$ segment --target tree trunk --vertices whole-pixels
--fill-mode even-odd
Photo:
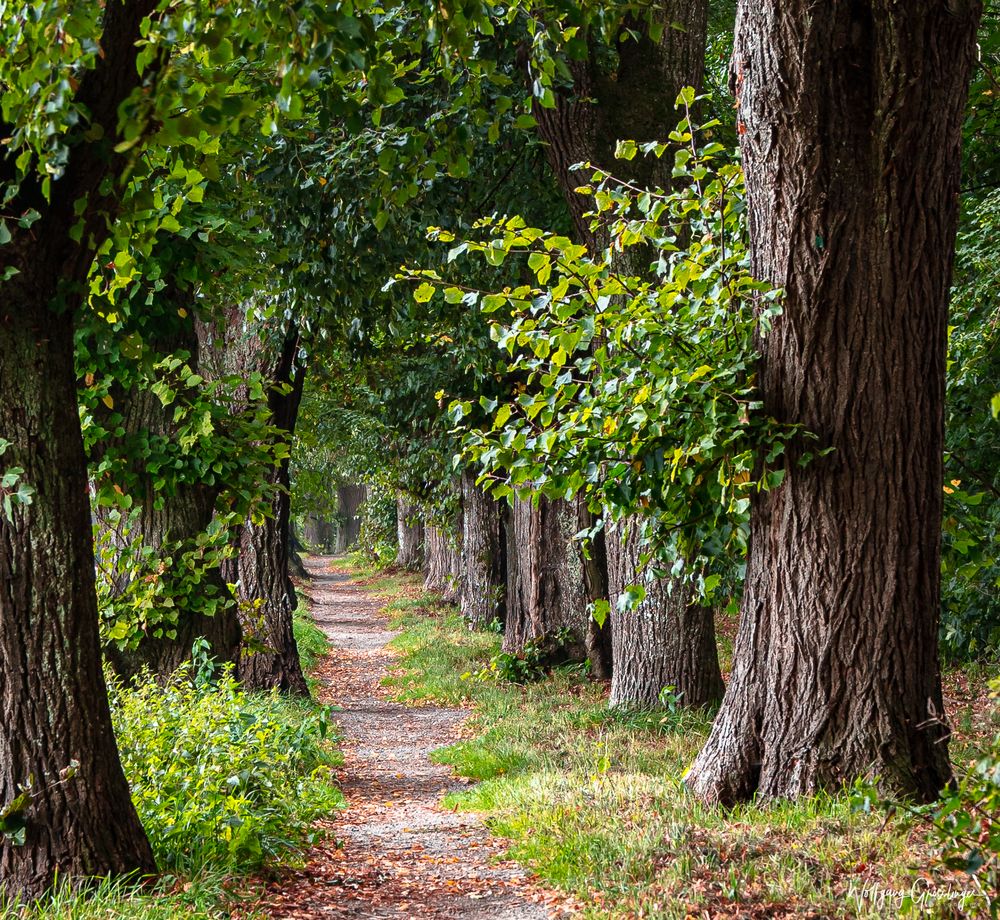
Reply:
[[[101,664],[87,471],[77,406],[72,322],[38,306],[38,291],[50,290],[60,268],[55,263],[46,269],[27,270],[4,284],[0,321],[0,432],[11,444],[0,460],[3,469],[23,467],[22,481],[35,491],[31,505],[14,504],[9,515],[0,509],[0,801],[8,807],[29,784],[33,795],[23,814],[26,823],[23,845],[13,845],[8,837],[0,836],[0,890],[9,897],[36,897],[49,887],[56,876],[67,878],[155,872],[152,852],[133,805],[117,751]]]
[[[424,565],[424,528],[416,506],[400,495],[397,499],[397,524],[398,544],[397,565],[409,571],[419,571]]]
[[[718,702],[724,690],[718,659],[713,612],[692,599],[690,589],[682,581],[643,576],[640,566],[641,544],[641,521],[631,519],[607,525],[607,545],[615,547],[615,552],[609,552],[609,581],[611,604],[614,609],[621,594],[631,585],[640,584],[646,591],[644,599],[632,610],[616,610],[612,622],[613,652],[616,665],[611,685],[610,706],[651,708],[659,705],[661,690],[671,687],[683,706],[698,708]]]
[[[590,603],[609,598],[609,576],[605,534],[603,529],[585,546],[581,546],[579,550],[585,591]],[[609,610],[603,623],[599,623],[592,615],[587,617],[585,644],[592,675],[596,680],[608,680],[612,679],[614,658],[612,641],[613,621],[616,614]],[[592,531],[596,522],[584,496],[580,496],[576,499],[578,519],[578,532],[585,530]]]
[[[574,191],[589,178],[589,173],[570,169],[575,163],[588,162],[641,187],[669,187],[673,159],[639,156],[630,161],[614,159],[617,140],[632,139],[641,142],[665,139],[678,119],[673,114],[676,97],[684,86],[701,87],[704,70],[708,0],[676,0],[659,4],[661,19],[667,24],[658,43],[645,36],[619,43],[616,67],[612,71],[600,62],[608,57],[596,54],[570,65],[574,80],[572,92],[559,95],[553,108],[537,108],[538,132],[546,144],[547,156],[569,206],[578,239],[595,252],[607,244],[586,214],[594,209],[592,199]],[[686,705],[702,706],[716,698],[722,689],[714,640],[707,642],[703,620],[712,627],[712,614],[666,615],[674,599],[687,596],[683,585],[644,580],[648,598],[640,615],[621,615],[614,607],[615,596],[642,577],[637,568],[640,547],[632,540],[606,539],[604,548],[594,546],[591,559],[583,559],[591,601],[609,597],[608,583],[613,569],[618,583],[610,593],[613,642],[609,640],[609,624],[602,629],[592,619],[588,627],[588,649],[594,675],[609,678],[613,668],[612,702],[623,705],[656,705],[660,688],[651,685],[665,675],[684,676],[683,683],[691,692],[683,698]],[[618,255],[628,273],[644,272],[644,252],[632,249]],[[587,510],[581,510],[581,527],[592,527]],[[698,677],[689,670],[703,662],[707,673]],[[683,635],[671,635],[672,627],[686,627]]]
[[[540,645],[544,656],[554,659],[581,661],[586,659],[587,597],[580,558],[573,538],[577,530],[577,513],[575,507],[563,501],[540,498],[537,505],[528,500],[516,499],[511,514],[511,523],[507,536],[507,612],[503,647],[506,652],[521,653],[529,643]]]
[[[765,414],[816,433],[819,445],[791,445],[781,486],[758,497],[753,506],[745,594],[730,686],[707,743],[689,772],[688,784],[709,802],[796,796],[839,787],[860,775],[878,775],[890,793],[932,800],[950,777],[938,660],[944,380],[948,298],[957,218],[961,127],[979,12],[978,4],[933,2],[830,4],[742,2],[738,19],[733,69],[748,190],[753,265],[757,275],[785,289],[783,312],[763,342],[759,378]],[[802,454],[819,446],[834,452],[800,467]]]
[[[219,662],[237,662],[242,633],[237,612],[220,569],[206,569],[191,610],[179,605],[170,610],[174,621],[154,624],[135,650],[122,650],[112,643],[104,648],[106,657],[119,677],[132,681],[144,667],[160,678],[170,676],[190,655],[194,641],[200,637],[208,640],[213,657]],[[140,462],[132,471],[138,486],[128,490],[136,514],[127,519],[128,531],[123,528],[124,515],[112,514],[107,507],[96,506],[95,516],[121,554],[139,545],[158,550],[174,543],[193,549],[196,538],[210,527],[220,486],[176,481],[171,492],[154,488],[154,479]],[[151,390],[137,387],[115,394],[115,409],[122,415],[120,441],[175,437],[174,405],[165,406]],[[191,321],[151,343],[164,356],[186,350],[191,356],[189,366],[197,372],[198,339]],[[113,564],[113,591],[120,596],[130,584],[121,565]],[[220,607],[211,616],[201,612],[202,601],[217,598]],[[169,580],[175,573],[168,569],[156,577]],[[168,315],[160,324],[178,321]],[[101,450],[118,445],[102,445]]]
[[[439,593],[446,602],[457,603],[460,597],[460,580],[461,576],[460,549],[455,545],[461,541],[436,525],[424,525],[425,543],[426,576],[424,586],[425,590]]]
[[[116,207],[114,181],[123,160],[112,151],[118,137],[119,107],[141,80],[136,64],[142,20],[155,8],[152,0],[108,5],[102,17],[101,56],[74,84],[75,100],[90,116],[67,135],[69,158],[64,175],[52,179],[51,197],[47,200],[31,167],[20,177],[11,152],[0,158],[0,184],[7,214],[22,214],[34,207],[42,216],[28,228],[9,221],[12,239],[0,249],[0,276],[10,267],[19,272],[3,282],[0,297],[0,437],[11,444],[0,456],[0,471],[22,467],[21,482],[33,491],[32,504],[12,503],[9,513],[0,501],[0,804],[9,811],[29,783],[32,797],[24,810],[7,813],[8,829],[21,816],[25,822],[23,844],[0,835],[0,893],[7,899],[34,899],[59,880],[155,872],[151,847],[133,806],[116,747],[101,660],[86,460],[79,421],[74,361],[74,310],[79,309],[95,249],[106,239]],[[0,120],[0,140],[6,145],[16,127]],[[81,220],[83,246],[71,240],[70,231]],[[86,204],[82,214],[74,210],[80,201]]]
[[[289,460],[285,459],[272,469],[268,484],[275,487],[269,513],[260,523],[245,521],[236,538],[237,555],[225,563],[222,570],[228,582],[237,584],[236,593],[241,605],[244,640],[238,674],[246,687],[257,690],[277,689],[306,696],[308,692],[293,631],[293,615],[298,599],[289,572],[291,522]],[[217,371],[239,375],[261,373],[269,385],[267,396],[271,422],[287,445],[292,443],[306,371],[298,364],[299,336],[296,327],[289,327],[280,338],[264,328],[253,328],[247,322],[242,307],[233,310],[217,338],[213,328],[205,328],[203,337],[214,345]]]
[[[345,552],[357,544],[360,536],[361,524],[359,509],[365,500],[367,491],[365,485],[346,485],[338,487],[338,507],[341,518],[340,531],[338,535],[338,551]]]
[[[503,506],[476,484],[476,474],[471,470],[464,470],[462,480],[463,535],[460,564],[461,586],[461,611],[470,628],[482,629],[497,621],[503,624],[506,613],[506,538]]]

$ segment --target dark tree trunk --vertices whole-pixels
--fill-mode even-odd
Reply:
[[[471,628],[482,629],[497,621],[504,623],[506,612],[506,535],[504,521],[505,508],[476,484],[476,474],[471,470],[464,470],[462,480],[463,535],[460,563],[462,614]]]
[[[101,660],[86,460],[79,421],[74,363],[74,311],[80,307],[95,247],[107,238],[121,160],[113,152],[118,136],[118,108],[140,81],[136,66],[141,23],[156,5],[151,0],[108,5],[103,15],[100,59],[79,81],[74,98],[90,115],[69,138],[69,159],[64,176],[53,180],[51,200],[44,199],[37,178],[17,176],[12,154],[0,156],[0,190],[18,192],[4,202],[6,214],[22,214],[35,207],[42,217],[27,229],[9,222],[13,239],[0,248],[0,276],[10,267],[19,271],[0,287],[0,437],[12,445],[0,456],[0,470],[23,467],[22,482],[33,490],[32,505],[14,504],[9,514],[0,506],[0,804],[8,809],[30,783],[32,799],[22,813],[26,822],[23,846],[0,836],[0,893],[11,899],[40,896],[54,881],[155,872],[152,850],[133,806],[116,747]],[[78,201],[84,201],[82,246],[70,239]],[[6,143],[14,128],[0,120],[0,141]]]
[[[581,661],[586,659],[587,606],[588,602],[580,558],[573,538],[577,530],[577,510],[569,503],[540,498],[537,505],[531,501],[516,499],[510,515],[511,524],[507,536],[507,610],[503,648],[507,652],[522,653],[528,643],[538,644],[550,658]]]
[[[579,548],[585,590],[588,600],[592,603],[609,597],[608,579],[609,575],[605,533],[603,529],[587,544]],[[587,617],[585,644],[592,675],[596,680],[608,680],[612,678],[614,660],[612,638],[614,612],[609,610],[605,621],[599,624],[593,616]],[[578,532],[585,530],[592,531],[596,521],[589,509],[584,496],[577,498]]]
[[[460,596],[461,562],[460,537],[455,536],[436,526],[424,525],[426,578],[424,586],[426,590],[441,594],[443,600],[450,603],[458,603]]]
[[[235,541],[237,554],[222,566],[227,582],[237,585],[236,594],[243,608],[242,619],[244,642],[240,657],[239,676],[244,685],[253,690],[278,689],[295,694],[308,695],[293,629],[293,613],[297,606],[297,596],[288,571],[291,529],[289,460],[285,459],[271,470],[268,485],[274,487],[269,513],[260,524],[249,520],[240,528]],[[205,328],[203,338],[214,347],[216,372],[243,375],[260,372],[270,385],[267,393],[270,421],[287,445],[292,443],[306,373],[296,360],[300,345],[298,331],[292,326],[280,337],[265,329],[248,327],[241,307],[232,311],[218,338],[213,328]]]
[[[71,322],[37,306],[37,291],[49,282],[38,271],[23,273],[4,285],[0,321],[0,435],[12,444],[0,459],[1,468],[23,467],[22,481],[35,490],[31,506],[14,505],[10,517],[0,509],[0,803],[7,807],[29,783],[34,795],[24,814],[27,823],[24,845],[16,846],[0,835],[0,889],[9,896],[36,897],[52,884],[56,872],[63,878],[155,871],[151,849],[133,806],[116,747],[101,662],[86,462],[78,417]],[[61,782],[59,774],[78,762],[77,774]],[[58,276],[59,266],[52,264],[50,278]]]
[[[333,528],[330,522],[310,513],[306,518],[304,524],[304,539],[307,546],[310,550],[320,553],[330,552],[333,542]]]
[[[190,656],[194,641],[200,637],[208,640],[213,657],[219,662],[237,662],[242,633],[237,612],[220,569],[206,570],[196,603],[216,597],[222,606],[212,615],[175,606],[175,624],[156,624],[134,650],[120,650],[114,643],[105,647],[105,655],[119,677],[132,680],[146,667],[157,677],[168,677]],[[216,485],[177,483],[171,493],[154,489],[154,478],[142,467],[132,470],[139,484],[129,492],[136,515],[128,519],[128,531],[123,531],[121,518],[104,507],[96,507],[96,518],[108,534],[112,545],[124,552],[138,545],[159,549],[170,543],[182,543],[193,549],[195,538],[210,527],[220,486]],[[173,406],[164,407],[159,397],[147,388],[116,393],[115,408],[121,415],[122,438],[174,437]],[[186,350],[191,356],[189,364],[196,371],[198,342],[194,326],[190,323],[152,344],[164,355]],[[113,586],[120,595],[128,586],[127,575],[116,565]],[[175,574],[168,569],[158,576],[167,580]]]
[[[397,498],[397,524],[398,544],[397,565],[409,571],[420,571],[424,564],[424,528],[417,507],[401,496]]]
[[[305,551],[303,546],[296,534],[294,525],[292,525],[289,546],[289,570],[292,577],[307,581],[311,579],[311,575],[305,566],[301,556],[301,552]]]
[[[572,214],[577,237],[594,251],[607,244],[585,215],[593,209],[592,198],[574,192],[590,175],[569,167],[585,161],[644,187],[669,187],[673,159],[637,156],[633,161],[615,160],[616,141],[629,138],[640,142],[665,139],[678,119],[674,109],[675,99],[684,86],[700,87],[704,69],[708,0],[676,0],[658,5],[666,27],[658,43],[644,37],[619,44],[617,65],[612,71],[601,65],[601,54],[571,64],[574,81],[573,92],[558,96],[555,107],[536,112],[539,134],[546,143],[547,156]],[[689,692],[682,699],[686,705],[701,706],[718,698],[722,688],[714,635],[709,643],[704,632],[713,625],[712,613],[667,616],[674,599],[688,595],[683,584],[645,580],[638,568],[639,547],[636,540],[607,539],[583,560],[590,600],[609,597],[608,582],[613,569],[616,583],[610,595],[613,642],[609,641],[608,623],[602,630],[592,619],[588,627],[589,655],[595,677],[609,677],[613,668],[612,703],[622,705],[655,705],[661,686],[654,686],[665,675],[681,676]],[[616,596],[626,587],[642,580],[649,596],[641,611],[623,614],[614,609]],[[642,272],[642,265],[625,264],[626,272]],[[628,262],[643,261],[643,256],[632,249]],[[699,676],[690,671],[702,662],[707,672]],[[581,526],[592,526],[585,510],[581,512]],[[686,628],[679,636],[670,631],[674,628]]]
[[[696,708],[719,702],[724,688],[718,659],[713,612],[692,599],[690,590],[683,581],[643,577],[640,565],[641,545],[639,520],[607,524],[607,542],[618,550],[609,554],[609,582],[611,603],[614,608],[619,597],[630,585],[639,584],[645,589],[645,597],[635,609],[623,612],[616,611],[612,621],[614,659],[617,663],[612,680],[610,702],[611,706],[648,708],[658,706],[662,689],[672,687],[682,705]]]
[[[810,446],[796,445],[788,452],[784,482],[753,505],[746,587],[730,686],[708,741],[689,772],[688,783],[697,795],[709,802],[797,796],[877,773],[890,793],[933,799],[950,777],[938,660],[939,577],[944,383],[948,295],[957,218],[961,125],[980,9],[976,3],[919,2],[858,4],[760,3],[741,3],[733,64],[748,190],[754,268],[759,276],[785,288],[784,311],[762,344],[759,378],[765,414],[812,431],[834,453],[801,467],[797,461]]]
[[[341,518],[341,522],[338,532],[338,552],[345,552],[357,544],[360,536],[361,526],[359,510],[366,498],[367,490],[364,485],[346,485],[338,487],[338,508]]]

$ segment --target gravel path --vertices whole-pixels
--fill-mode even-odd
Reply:
[[[565,915],[552,895],[534,886],[522,868],[499,858],[499,847],[474,814],[447,811],[438,804],[445,793],[463,787],[447,767],[431,763],[428,754],[453,740],[466,713],[436,706],[414,707],[391,701],[380,683],[393,663],[393,652],[386,646],[393,636],[377,601],[349,581],[349,576],[331,572],[327,557],[309,559],[314,619],[330,638],[334,650],[320,671],[323,701],[341,708],[334,714],[342,729],[345,760],[341,781],[349,807],[332,820],[333,839],[309,852],[306,868],[287,874],[270,892],[265,910],[273,918],[448,918],[452,920],[536,920]]]

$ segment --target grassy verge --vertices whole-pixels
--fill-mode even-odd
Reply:
[[[162,876],[142,887],[106,881],[83,893],[62,889],[28,909],[0,903],[0,920],[133,920],[138,917],[154,920],[219,920],[232,917],[234,908],[257,900],[260,871],[294,859],[300,847],[312,840],[312,821],[333,811],[344,802],[331,770],[340,762],[324,707],[311,701],[293,700],[274,694],[246,693],[227,674],[211,671],[203,659],[163,686],[151,682],[135,688],[111,687],[112,707],[124,766],[139,813],[154,848]],[[295,632],[306,671],[311,671],[328,649],[327,639],[309,618],[304,600],[296,613]],[[243,906],[239,916],[249,919],[259,916]]]
[[[534,870],[544,881],[581,899],[590,918],[785,917],[947,917],[979,915],[983,903],[965,875],[939,869],[920,832],[900,819],[857,811],[847,794],[769,806],[746,806],[728,812],[702,806],[684,793],[680,778],[706,736],[707,718],[690,714],[624,714],[608,711],[603,688],[588,682],[578,670],[559,670],[542,681],[520,686],[481,676],[499,647],[499,635],[470,633],[454,610],[425,597],[401,597],[389,603],[401,656],[401,670],[387,681],[400,699],[472,706],[465,739],[436,753],[436,758],[477,784],[448,800],[452,806],[482,812],[493,831],[509,840],[511,856]]]

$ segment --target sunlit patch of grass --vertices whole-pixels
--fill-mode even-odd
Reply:
[[[683,774],[706,737],[710,717],[697,713],[618,712],[607,709],[604,688],[589,682],[579,669],[557,669],[544,680],[519,686],[480,676],[501,645],[498,634],[469,632],[456,610],[426,597],[395,600],[388,606],[401,666],[386,682],[402,700],[472,706],[473,711],[459,742],[439,750],[432,757],[477,784],[446,799],[447,806],[480,811],[493,831],[509,840],[511,856],[534,870],[546,882],[579,897],[589,918],[786,917],[932,917],[975,916],[982,904],[964,876],[934,868],[932,853],[905,820],[856,811],[847,794],[726,810],[706,807],[684,791]]]

